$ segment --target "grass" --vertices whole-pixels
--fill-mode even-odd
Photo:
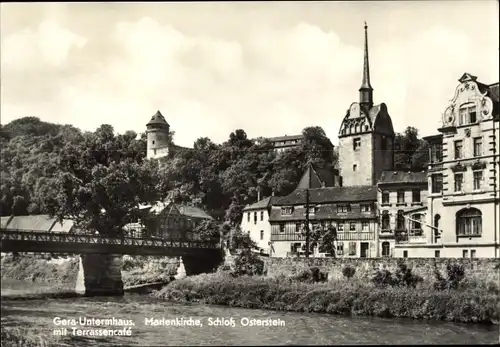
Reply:
[[[260,276],[251,277],[247,276],[235,278],[223,273],[194,276],[172,282],[161,290],[155,293],[156,296],[179,303],[196,302],[207,304],[286,311],[328,313],[333,314],[387,317],[402,317],[418,319],[441,320],[468,323],[498,323],[500,308],[497,288],[491,291],[481,287],[463,287],[458,290],[435,290],[430,284],[422,283],[415,288],[407,287],[391,287],[379,288],[367,281],[351,279],[312,284],[299,282],[285,277],[272,278]]]
[[[54,337],[50,339],[45,336],[34,334],[31,330],[27,329],[22,329],[15,327],[10,328],[2,327],[1,328],[0,342],[2,347],[41,347],[52,346],[56,344],[60,346],[71,346],[67,343],[64,343],[62,338]]]

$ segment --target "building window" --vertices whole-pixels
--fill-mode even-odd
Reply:
[[[473,174],[473,184],[474,190],[479,190],[482,188],[483,178],[483,171],[474,171]]]
[[[261,211],[260,214],[260,220],[263,221],[264,219],[264,211]]]
[[[408,258],[408,252],[409,251],[405,250],[403,252],[403,258]]]
[[[260,240],[263,240],[264,238],[264,232],[262,229],[260,232]]]
[[[463,250],[463,258],[468,258],[468,250]]]
[[[302,231],[302,223],[296,223],[295,228],[295,232],[297,232],[297,233]]]
[[[353,148],[355,151],[359,150],[359,149],[361,145],[361,138],[357,137],[359,138],[354,138],[353,141]]]
[[[461,159],[463,156],[463,141],[461,140],[456,140],[454,144],[454,149],[455,159]]]
[[[254,212],[254,224],[258,223],[257,222],[257,212]]]
[[[338,243],[337,246],[337,254],[339,255],[343,255],[344,249],[344,245],[341,241],[341,243]]]
[[[350,231],[356,231],[356,223],[354,222],[350,222]]]
[[[371,212],[371,205],[369,204],[361,204],[361,212]]]
[[[404,203],[405,199],[405,191],[401,189],[399,190],[397,190],[397,203],[399,204]]]
[[[344,224],[345,223],[342,222],[338,223],[337,228],[337,229],[339,232],[343,232],[344,230]]]
[[[470,104],[463,105],[460,107],[459,114],[459,125],[463,125],[472,123],[476,123],[477,119],[477,109],[475,104],[469,103]]]
[[[476,258],[476,250],[471,250],[470,256],[472,260],[473,259]]]
[[[153,146],[155,143],[154,139],[152,142]]]
[[[390,218],[388,212],[389,211],[383,211],[382,214],[381,220],[382,226],[382,230],[390,230]]]
[[[473,139],[474,147],[473,151],[474,153],[474,157],[478,157],[482,155],[482,139],[480,136],[479,138],[475,138]]]
[[[280,224],[279,228],[280,226],[280,233],[284,233],[285,231],[285,224]]]
[[[411,224],[412,222],[411,233],[412,235],[418,236],[422,234],[422,226],[421,228],[422,215],[420,214],[417,214],[413,215],[411,219],[412,219]]]
[[[455,192],[461,192],[463,189],[463,173],[455,173],[454,176],[454,180],[455,184],[454,189],[455,187]]]
[[[420,189],[413,189],[412,192],[412,202],[415,203],[420,203],[421,201],[421,194]]]
[[[281,210],[281,215],[291,215],[293,212],[293,208],[291,207],[282,207]]]
[[[247,214],[247,222],[250,222],[251,214],[249,211]]]
[[[442,158],[442,144],[436,144],[431,146],[431,163],[436,163],[441,162]]]
[[[440,258],[440,250],[435,250],[435,258]]]
[[[458,211],[456,216],[457,236],[480,236],[482,232],[482,212],[475,208],[470,208]]]
[[[404,211],[400,210],[397,213],[397,230],[404,230],[405,228],[405,222],[403,212]]]
[[[316,207],[309,207],[308,212],[311,216],[311,214],[314,215],[316,211]]]
[[[390,243],[386,241],[382,243],[382,257],[389,257],[390,255]]]
[[[337,205],[337,212],[340,213],[345,213],[350,212],[350,205],[342,204],[344,205]]]
[[[357,166],[355,163],[353,166],[353,171],[356,171],[357,167]]]
[[[431,176],[431,189],[432,193],[441,193],[443,188],[443,178],[442,174],[435,174]]]
[[[387,191],[383,191],[382,194],[382,204],[389,204],[389,192]]]
[[[356,255],[356,242],[349,242],[349,255],[354,256],[352,255]]]
[[[362,231],[369,231],[369,223],[367,222],[362,222]]]

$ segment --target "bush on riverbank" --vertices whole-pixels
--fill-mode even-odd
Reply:
[[[53,345],[55,341],[50,341],[45,337],[38,335],[33,334],[30,330],[26,329],[12,328],[6,328],[2,327],[0,337],[1,347],[44,347]]]
[[[288,278],[244,277],[235,278],[223,273],[195,276],[175,281],[155,294],[159,297],[179,303],[192,302],[240,307],[306,312],[316,312],[336,314],[379,316],[380,317],[402,317],[422,319],[446,320],[460,322],[476,322],[489,323],[498,321],[500,306],[498,302],[498,295],[476,288],[437,291],[432,286],[404,287],[391,287],[379,288],[365,281],[335,281],[317,284],[301,283]]]

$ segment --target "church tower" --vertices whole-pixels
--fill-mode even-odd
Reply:
[[[364,54],[362,83],[359,92],[359,102],[352,103],[344,118],[339,131],[339,163],[343,186],[353,186],[376,185],[383,170],[394,170],[394,132],[391,119],[389,115],[385,104],[373,105],[373,90],[370,80],[367,25],[365,21],[365,31]]]
[[[169,151],[169,131],[170,127],[163,116],[159,110],[156,113],[146,125],[147,129],[146,131],[147,137],[147,159],[155,158],[154,159],[167,156]]]

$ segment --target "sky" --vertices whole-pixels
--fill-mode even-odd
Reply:
[[[44,121],[72,125],[85,130],[94,130],[102,124],[111,124],[119,134],[129,130],[144,132],[146,123],[159,109],[175,132],[174,141],[180,146],[191,146],[198,137],[208,137],[218,143],[225,141],[233,130],[244,129],[250,138],[299,134],[306,126],[321,126],[336,145],[339,127],[351,103],[358,101],[362,75],[364,32],[364,20],[368,25],[370,69],[375,104],[385,102],[397,133],[412,125],[424,136],[437,133],[443,112],[452,98],[459,79],[465,71],[479,77],[479,81],[489,84],[499,81],[499,1],[442,1],[280,2],[88,3],[4,3],[0,4],[1,66],[0,112],[2,125],[25,116],[35,116]]]

